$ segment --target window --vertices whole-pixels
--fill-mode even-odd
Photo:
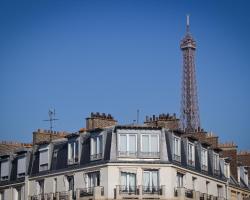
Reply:
[[[194,191],[198,190],[197,189],[197,178],[196,177],[192,177],[192,186]]]
[[[53,193],[56,193],[57,191],[57,178],[54,178],[53,181]]]
[[[39,171],[43,171],[48,170],[49,162],[49,149],[47,148],[41,148],[39,151],[39,157],[40,155],[39,160]]]
[[[9,179],[9,160],[5,160],[1,162],[1,181],[4,181]]]
[[[123,192],[136,192],[136,174],[134,173],[125,172],[121,172],[121,186],[120,190]]]
[[[37,194],[39,195],[43,195],[44,193],[44,180],[40,180],[38,181],[37,182]]]
[[[179,187],[183,187],[183,178],[184,174],[177,172],[176,181],[176,186]]]
[[[213,163],[214,167],[214,171],[215,175],[219,175],[219,154],[215,153],[214,152]]]
[[[101,135],[93,138],[91,138],[91,160],[95,160],[100,159],[102,158],[103,148],[103,140]]]
[[[217,185],[217,187],[218,197],[221,198],[223,197],[223,186],[219,185]]]
[[[209,188],[210,182],[208,181],[206,181],[206,193],[209,194]]]
[[[88,188],[92,188],[98,186],[100,186],[100,173],[99,171],[97,172],[92,172],[87,174],[87,178],[88,178],[87,182],[87,186]]]
[[[142,156],[151,157],[159,157],[159,135],[153,134],[145,134],[141,135],[141,152]]]
[[[143,191],[145,192],[149,192],[158,191],[159,189],[159,185],[158,170],[157,171],[155,170],[152,170],[148,171],[144,171],[143,176]]]
[[[180,145],[181,141],[180,138],[176,137],[174,137],[173,146],[173,160],[180,162],[181,160],[181,143]]]
[[[119,151],[119,156],[137,156],[137,135],[133,134],[120,134],[119,137],[119,143],[118,147]]]
[[[68,164],[73,164],[78,163],[79,159],[79,141],[72,141],[74,142],[69,142],[68,145]]]
[[[195,165],[195,153],[194,144],[189,142],[188,143],[188,165],[193,166]]]
[[[207,171],[208,169],[208,153],[207,149],[203,148],[201,150],[201,168],[203,171]]]
[[[26,158],[25,156],[22,156],[17,158],[18,159],[17,162],[17,176],[18,178],[23,177],[25,176],[26,168]]]

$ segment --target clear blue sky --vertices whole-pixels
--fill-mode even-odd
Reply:
[[[130,123],[136,118],[136,110],[140,109],[140,122],[144,120],[146,115],[165,113],[180,113],[182,55],[179,47],[180,41],[185,33],[185,17],[188,12],[191,16],[191,31],[198,44],[196,61],[200,112],[202,127],[208,131],[212,131],[220,136],[221,141],[235,141],[241,149],[250,149],[250,105],[250,55],[249,51],[250,43],[250,1],[177,1],[146,0],[142,1],[129,0],[99,1],[66,1],[62,0],[54,1],[22,1],[2,0],[0,4],[0,131],[2,140],[18,140],[26,142],[31,141],[33,131],[39,128],[48,128],[49,124],[42,120],[48,118],[48,109],[55,108],[59,119],[55,125],[55,130],[65,130],[71,132],[85,126],[85,118],[93,111],[111,113],[121,124]]]

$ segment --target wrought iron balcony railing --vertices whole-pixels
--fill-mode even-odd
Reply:
[[[155,194],[162,195],[162,187],[158,186],[153,186],[151,187],[147,186],[143,186],[142,193],[145,194]]]
[[[98,153],[100,154],[93,154],[90,156],[90,160],[97,160],[102,159],[102,153]]]
[[[137,157],[137,152],[131,151],[119,151],[118,154],[119,157]]]
[[[160,152],[142,152],[139,154],[143,157],[154,158],[159,158],[160,156]]]
[[[138,195],[139,193],[139,188],[137,186],[133,186],[119,185],[119,194],[131,194]]]
[[[189,189],[186,189],[185,194],[186,197],[189,198],[193,198],[194,194],[194,191]]]
[[[179,155],[173,154],[173,160],[179,162],[181,162],[181,156]]]

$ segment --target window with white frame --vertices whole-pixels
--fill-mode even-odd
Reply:
[[[23,177],[25,176],[26,168],[26,157],[24,154],[23,156],[19,156],[17,159],[17,176],[18,178]]]
[[[173,143],[173,160],[180,162],[181,160],[181,139],[178,137],[174,136]]]
[[[70,141],[68,144],[68,164],[72,164],[80,162],[79,161],[79,141],[77,140],[75,141]]]
[[[230,167],[229,163],[225,162],[224,167],[224,174],[226,178],[230,178]]]
[[[159,135],[155,134],[142,134],[141,137],[141,152],[142,156],[155,157],[159,157]]]
[[[207,171],[208,169],[208,152],[206,148],[201,148],[201,168],[203,171]]]
[[[10,161],[8,160],[5,160],[1,161],[1,181],[4,181],[9,179],[9,175]]]
[[[43,148],[39,149],[39,171],[43,171],[48,170],[49,164],[49,151],[48,147]]]
[[[136,156],[137,154],[137,135],[135,134],[119,134],[119,139],[118,150],[119,156]]]
[[[219,154],[218,153],[214,153],[213,160],[214,172],[217,176],[219,173]]]
[[[100,172],[98,171],[94,172],[87,173],[87,188],[92,188],[98,186],[100,186]]]
[[[195,164],[195,151],[194,144],[190,142],[188,142],[188,165],[194,166]]]
[[[145,170],[143,173],[143,191],[146,192],[158,191],[159,189],[159,175],[158,170]]]
[[[136,190],[136,175],[135,173],[125,172],[121,172],[121,186],[120,190],[123,192],[135,192]]]
[[[176,186],[179,188],[183,187],[183,180],[184,174],[177,172],[176,179]]]
[[[103,150],[103,140],[102,135],[101,135],[91,138],[91,160],[95,160],[100,159],[102,158]]]

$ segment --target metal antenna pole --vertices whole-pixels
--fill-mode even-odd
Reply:
[[[50,130],[52,133],[53,127],[53,121],[59,120],[60,119],[56,119],[55,116],[55,108],[54,111],[49,110],[48,115],[49,115],[49,119],[45,120],[42,121],[49,121],[50,125]]]

